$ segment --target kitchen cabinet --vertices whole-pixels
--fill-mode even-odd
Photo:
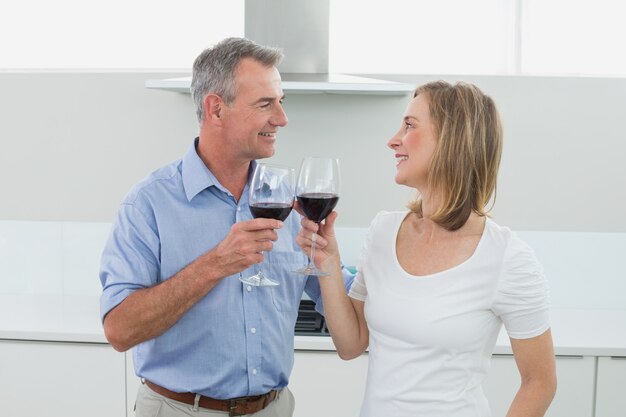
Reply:
[[[345,416],[358,416],[364,392],[367,370],[367,353],[349,361],[342,360],[335,351],[296,351],[294,366],[290,380],[289,388],[294,394],[296,403],[294,417]]]
[[[141,384],[141,380],[135,375],[132,350],[128,350],[130,351],[125,352],[126,370],[126,416],[130,417],[134,416],[134,409],[137,393],[139,388]]]
[[[0,354],[0,389],[2,400],[0,415],[14,417],[49,415],[82,416],[132,417],[139,380],[134,374],[132,352],[118,353],[106,342],[99,316],[98,296],[72,296],[0,294]],[[623,417],[626,404],[623,388],[626,384],[626,360],[618,357],[626,357],[626,333],[615,329],[626,329],[626,310],[553,310],[554,344],[557,357],[558,388],[556,397],[548,413],[547,417]],[[295,360],[290,386],[296,398],[295,417],[324,416],[358,416],[364,390],[367,371],[367,353],[351,361],[344,361],[339,358],[330,337],[297,335],[294,340]],[[483,388],[494,410],[493,417],[503,417],[519,385],[519,377],[506,333],[502,332],[497,341],[491,370]]]
[[[83,417],[120,417],[125,416],[126,389],[124,381],[125,377],[125,358],[107,344],[77,343],[31,341],[9,340],[0,340],[0,390],[3,399],[0,407],[2,416],[21,417],[46,416]]]
[[[587,356],[557,356],[556,362],[558,387],[556,395],[545,417],[593,417],[594,398],[595,357]],[[493,416],[505,416],[512,401],[519,387],[520,379],[513,355],[493,355],[491,369],[485,382],[483,388],[491,406]],[[604,417],[599,413],[597,417]]]
[[[483,389],[491,408],[493,416],[505,416],[513,398],[519,386],[519,376],[514,359],[512,355],[493,355],[491,362],[491,368],[483,385]]]
[[[596,417],[624,417],[626,414],[626,357],[598,357],[597,384]]]
[[[294,354],[294,366],[290,379],[289,389],[293,392],[296,402],[296,407],[294,417],[318,417],[322,415],[333,415],[358,416],[364,390],[367,370],[367,354],[350,361],[341,360],[335,351],[300,351],[296,350]],[[126,390],[127,402],[126,416],[133,416],[134,405],[138,388],[141,382],[134,372],[132,356],[132,351],[127,351],[126,356]]]

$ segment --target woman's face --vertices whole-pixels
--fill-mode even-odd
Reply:
[[[388,141],[388,147],[394,151],[397,163],[395,179],[396,183],[416,188],[424,194],[427,185],[430,163],[436,148],[437,140],[435,129],[430,113],[427,97],[422,93],[411,100],[406,109],[400,130]]]

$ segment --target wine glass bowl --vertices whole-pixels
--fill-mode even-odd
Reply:
[[[283,221],[287,218],[293,209],[295,180],[295,173],[293,169],[288,167],[278,165],[263,163],[257,163],[249,189],[249,210],[254,218],[270,218]],[[260,268],[255,275],[248,277],[240,277],[240,281],[253,286],[275,286],[280,284],[265,275]]]
[[[304,193],[297,195],[297,199],[305,215],[308,219],[318,223],[325,219],[332,211],[338,203],[339,198],[338,194],[313,192],[314,193]]]
[[[337,204],[339,199],[339,190],[340,182],[339,163],[336,158],[307,157],[302,162],[299,173],[296,188],[296,197],[305,216],[309,219],[319,224],[331,213]],[[311,253],[308,265],[301,269],[294,271],[300,274],[322,276],[329,275],[329,273],[321,270],[315,266],[315,234],[312,238]]]
[[[277,220],[284,221],[289,215],[293,208],[293,204],[281,203],[262,202],[260,203],[249,204],[249,208],[254,218],[272,218]]]

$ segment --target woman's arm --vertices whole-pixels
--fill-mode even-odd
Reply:
[[[332,277],[320,277],[320,283],[324,305],[325,320],[330,334],[337,350],[338,355],[345,360],[353,359],[359,356],[365,351],[368,346],[369,340],[369,333],[364,315],[364,302],[350,298],[346,293],[340,273],[338,277],[334,273]]]
[[[506,417],[543,417],[554,397],[557,387],[555,360],[551,332],[548,330],[539,336],[528,339],[510,339],[514,356],[521,378],[521,385],[514,399]]]
[[[324,315],[327,326],[339,355],[343,359],[347,360],[355,358],[362,354],[368,346],[369,334],[364,315],[364,302],[350,298],[347,294],[341,270],[340,257],[334,231],[334,223],[337,217],[337,212],[332,212],[320,226],[305,218],[301,222],[302,228],[296,239],[299,246],[310,256],[311,246],[314,236],[316,247],[314,264],[332,274],[328,276],[320,276],[319,280],[324,307]]]

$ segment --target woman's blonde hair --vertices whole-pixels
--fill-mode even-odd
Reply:
[[[485,208],[493,194],[495,204],[496,181],[501,157],[503,132],[499,115],[493,100],[472,84],[460,82],[453,85],[443,81],[435,81],[418,87],[414,92],[413,97],[423,95],[427,100],[437,136],[437,145],[431,161],[428,177],[429,187],[439,198],[439,206],[430,218],[441,226],[451,231],[461,228],[466,222],[472,212],[484,217],[489,211]],[[410,209],[422,218],[422,202],[420,197],[408,205]]]

